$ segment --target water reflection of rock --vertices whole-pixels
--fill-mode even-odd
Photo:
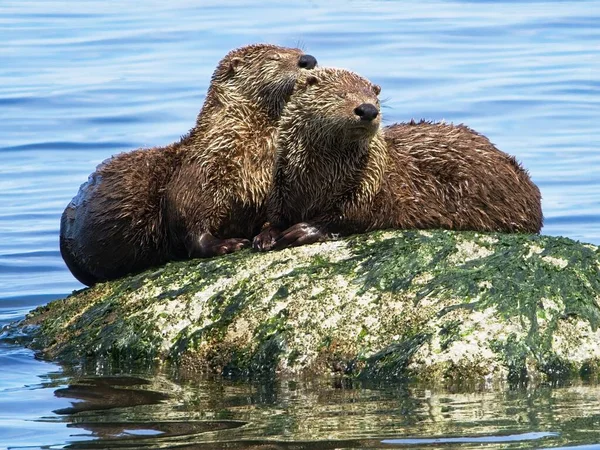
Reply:
[[[194,389],[184,390],[186,408],[195,411],[227,411],[227,417],[248,422],[248,426],[223,433],[229,441],[239,439],[249,443],[274,446],[261,448],[399,448],[374,443],[386,438],[412,438],[488,436],[541,432],[557,432],[561,436],[544,438],[537,446],[573,443],[598,443],[597,434],[591,431],[600,428],[600,388],[591,386],[510,390],[504,388],[474,392],[454,392],[401,385],[343,385],[321,380],[316,381],[288,382],[261,384],[220,383],[217,389],[212,382],[194,383]],[[328,447],[325,442],[334,442],[336,446]],[[278,441],[291,441],[300,447]],[[255,448],[250,446],[220,448]]]
[[[597,443],[596,429],[600,426],[600,387],[582,386],[513,390],[501,389],[464,393],[393,384],[376,385],[328,379],[247,382],[218,379],[194,379],[176,382],[157,376],[140,385],[114,384],[112,379],[81,379],[63,391],[75,398],[85,398],[86,407],[66,417],[70,427],[88,431],[99,440],[73,443],[70,448],[176,448],[181,450],[244,449],[301,450],[367,448],[398,448],[398,444],[382,444],[383,439],[482,437],[547,432],[536,443],[536,447],[583,443]],[[136,402],[128,407],[122,402],[117,405],[121,391],[138,391],[136,395],[128,395],[120,398]],[[113,409],[93,410],[93,403],[103,408],[112,403]],[[446,444],[428,444],[427,448],[448,448]],[[461,448],[475,448],[482,443],[461,444]],[[109,402],[95,401],[103,396],[113,399]],[[548,432],[560,433],[556,437]]]
[[[150,407],[154,405],[164,404],[164,409],[171,410],[175,406],[172,397],[167,393],[149,389],[150,386],[165,384],[136,377],[88,377],[78,379],[64,388],[57,389],[54,394],[58,397],[73,399],[72,407],[53,411],[57,414],[67,416],[67,427],[90,431],[92,436],[99,439],[95,441],[83,441],[72,444],[69,448],[131,448],[130,441],[138,441],[142,447],[151,448],[157,441],[179,436],[189,436],[244,426],[245,422],[228,420],[210,421],[187,420],[183,421],[168,420],[169,414],[154,414]],[[108,415],[107,410],[115,410]]]
[[[178,422],[174,421],[148,421],[146,422],[79,422],[69,424],[66,426],[80,428],[89,431],[96,437],[103,439],[145,439],[156,436],[162,438],[174,436],[192,435],[202,433],[229,429],[243,426],[246,422],[236,421],[182,421]]]
[[[126,388],[122,387],[132,387],[150,384],[145,379],[131,377],[111,377],[107,378],[87,378],[79,380],[65,388],[55,390],[55,396],[63,398],[72,398],[80,401],[72,402],[72,407],[55,410],[55,414],[74,414],[83,411],[93,411],[141,405],[155,404],[167,399],[168,395],[157,391]]]

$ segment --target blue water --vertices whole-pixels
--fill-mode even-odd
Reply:
[[[544,232],[600,245],[600,1],[364,1],[187,1],[94,1],[70,2],[3,0],[0,4],[0,325],[21,318],[29,310],[81,287],[64,266],[58,251],[59,214],[97,163],[114,154],[139,147],[161,145],[175,141],[191,127],[202,104],[211,74],[219,59],[232,48],[257,41],[301,47],[318,58],[321,65],[351,68],[382,86],[384,123],[423,118],[465,123],[487,136],[502,150],[518,156],[542,191],[545,220]],[[52,412],[71,403],[53,393],[83,375],[111,373],[104,367],[71,372],[52,364],[38,361],[24,348],[0,345],[0,448],[35,448],[102,436],[94,431],[68,428],[65,419]],[[600,443],[583,431],[575,434],[559,429],[562,421],[529,415],[538,406],[526,403],[524,393],[522,427],[459,427],[460,420],[449,416],[446,428],[405,428],[401,419],[395,428],[368,426],[370,440],[355,445],[375,449],[378,439],[431,439],[560,432],[560,437],[540,436],[540,446]],[[349,421],[337,438],[367,438],[358,431],[363,421]],[[582,408],[578,414],[593,418],[576,426],[599,428],[597,407]],[[252,405],[280,414],[281,404],[258,399]],[[589,386],[575,406],[600,397],[600,390]],[[278,438],[301,439],[305,434],[280,428]],[[350,389],[358,403],[368,408],[362,387]],[[491,439],[484,448],[508,448],[506,441]],[[391,408],[383,413],[386,419],[405,416]],[[465,415],[482,410],[467,402]],[[232,410],[224,399],[224,409],[206,409],[215,413]],[[213,385],[193,388],[199,396]],[[450,440],[443,447],[470,445]],[[560,417],[558,402],[548,414]],[[569,396],[558,388],[548,396]],[[230,413],[228,418],[244,419],[243,414]],[[307,414],[308,419],[318,421],[323,417]]]

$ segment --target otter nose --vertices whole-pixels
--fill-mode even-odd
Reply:
[[[309,69],[313,69],[317,66],[317,61],[315,57],[311,55],[305,54],[299,58],[298,65],[300,68]]]
[[[375,105],[367,103],[363,103],[354,109],[354,113],[362,119],[360,120],[370,121],[374,120],[378,116],[379,112],[377,107]]]

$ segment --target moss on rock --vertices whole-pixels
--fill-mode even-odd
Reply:
[[[533,377],[552,380],[577,375],[597,377],[600,354],[600,252],[597,247],[563,238],[532,235],[410,230],[377,232],[263,255],[247,251],[213,259],[175,262],[154,270],[83,290],[33,311],[22,321],[4,331],[5,338],[26,333],[30,338],[27,344],[49,358],[71,363],[97,357],[160,363],[167,361],[184,369],[248,375],[262,374],[343,373],[353,376],[405,378],[444,381],[507,379],[520,382]]]

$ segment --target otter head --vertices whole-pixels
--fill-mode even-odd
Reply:
[[[221,60],[213,76],[213,83],[216,82],[223,87],[226,93],[241,95],[254,104],[266,109],[268,113],[276,118],[280,116],[282,109],[292,92],[299,74],[314,69],[318,63],[313,56],[305,54],[299,49],[282,47],[268,44],[256,44],[243,47],[232,51]]]
[[[381,122],[380,103],[378,98],[381,88],[355,73],[343,69],[323,68],[318,68],[299,77],[285,114],[286,118],[306,125],[314,135],[318,135],[320,139],[347,140],[354,140],[367,139],[373,136],[379,128]],[[291,115],[299,117],[294,119]]]

